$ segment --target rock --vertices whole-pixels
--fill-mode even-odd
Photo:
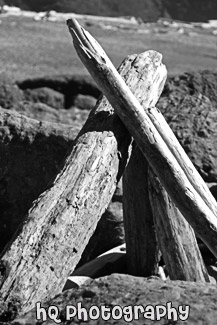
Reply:
[[[200,72],[190,72],[177,76],[168,78],[162,94],[161,99],[165,97],[169,100],[171,99],[180,101],[181,98],[183,98],[187,95],[193,95],[197,96],[197,95],[201,94],[209,98],[211,102],[216,109],[217,105],[217,70],[215,71],[208,70],[204,70]]]
[[[217,316],[216,302],[217,290],[216,285],[199,283],[176,281],[163,281],[156,277],[144,278],[120,274],[114,274],[91,281],[91,283],[76,289],[71,289],[66,291],[47,302],[41,302],[41,307],[56,306],[58,312],[57,319],[61,319],[62,324],[80,324],[84,322],[76,316],[67,320],[66,306],[74,306],[79,308],[79,302],[81,307],[87,308],[87,318],[92,305],[99,307],[105,305],[110,308],[110,312],[115,306],[117,318],[111,318],[107,321],[100,319],[90,320],[88,317],[88,323],[93,325],[96,324],[126,324],[126,320],[132,324],[159,324],[181,324],[184,322],[180,318],[181,314],[187,322],[184,323],[193,325],[204,324],[215,325]],[[156,319],[156,314],[146,314],[138,312],[138,318],[134,320],[135,315],[130,307],[122,309],[127,306],[135,306],[135,305],[144,307],[140,311],[151,311],[160,305],[166,307],[166,311],[165,316],[161,315],[160,321]],[[39,320],[36,320],[36,307],[25,315],[14,320],[11,324],[17,325],[38,324]],[[46,324],[54,324],[53,320],[47,319]],[[169,313],[170,307],[174,307],[172,314]],[[154,319],[147,319],[152,315]],[[120,320],[118,314],[122,316]],[[158,312],[162,312],[161,308]],[[41,312],[40,317],[43,317]]]
[[[52,89],[45,87],[41,87],[43,88],[29,89],[24,90],[24,95],[26,100],[29,101],[36,103],[38,102],[41,103],[47,104],[47,105],[57,109],[63,109],[64,107],[64,95],[61,93]]]
[[[67,110],[65,109],[61,109],[57,110],[45,104],[41,103],[34,103],[27,101],[23,101],[25,102],[20,102],[16,105],[12,107],[13,110],[25,115],[30,118],[37,119],[37,120],[46,121],[65,124],[73,126],[75,123],[79,124],[81,129],[82,126],[85,122],[88,116],[89,112],[81,110],[77,108],[73,107],[72,108]]]
[[[210,91],[212,95],[212,101],[205,96],[200,94],[189,95],[187,90],[182,93],[182,82],[180,87],[171,92],[166,96],[164,95],[159,101],[158,106],[175,134],[188,155],[203,178],[207,182],[217,182],[217,144],[216,140],[217,134],[217,111],[215,105],[214,94]]]
[[[89,95],[85,95],[79,94],[74,98],[73,106],[77,107],[84,110],[90,110],[96,105],[96,101],[97,101],[95,97]]]
[[[60,112],[53,108],[45,104],[41,103],[35,103],[28,101],[22,101],[12,107],[12,110],[31,118],[43,121],[47,121],[56,123],[60,123],[61,119],[60,116]]]
[[[21,90],[18,87],[15,82],[14,82],[4,74],[0,74],[0,106],[7,109],[12,107],[13,105],[22,100],[23,100],[23,94]]]
[[[73,105],[74,97],[78,94],[89,95],[98,98],[100,94],[100,92],[95,83],[90,76],[70,75],[59,75],[55,76],[44,76],[44,77],[28,79],[18,82],[18,86],[23,90],[27,89],[31,89],[47,87],[64,94],[65,98],[65,108],[69,108]]]

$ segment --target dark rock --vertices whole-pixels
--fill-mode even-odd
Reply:
[[[170,91],[160,99],[158,106],[175,134],[188,155],[203,178],[207,182],[217,182],[217,143],[216,139],[217,135],[217,112],[216,108],[215,97],[213,92],[207,93],[212,99],[212,103],[208,98],[203,95],[195,93],[194,95],[189,95],[187,89],[182,92],[183,85],[180,80],[180,89],[177,84],[175,89]]]
[[[76,76],[68,75],[58,75],[56,76],[46,76],[39,78],[33,78],[18,82],[18,86],[23,90],[28,89],[32,89],[45,87],[50,88],[61,93],[65,95],[65,108],[69,108],[69,107],[73,106],[74,97],[78,94],[89,95],[98,98],[100,94],[100,92],[95,83],[90,76],[86,76],[74,75]]]
[[[47,105],[57,109],[63,109],[64,107],[64,95],[61,93],[49,88],[45,87],[41,88],[31,89],[26,89],[24,92],[25,99],[32,102],[37,103],[37,102],[47,104]]]
[[[94,305],[99,307],[103,305],[112,308],[117,305],[122,307],[129,306],[141,306],[145,309],[148,306],[153,306],[154,308],[158,305],[168,306],[167,304],[171,303],[171,307],[175,307],[177,312],[171,313],[171,319],[168,318],[169,314],[162,316],[160,320],[156,320],[156,313],[153,320],[147,319],[140,311],[138,319],[128,318],[132,315],[128,308],[128,315],[126,308],[121,319],[111,319],[106,321],[101,319],[92,320],[88,319],[88,324],[126,324],[126,320],[130,320],[130,324],[163,324],[181,324],[184,322],[178,317],[181,315],[177,306],[182,306],[184,311],[186,311],[186,306],[190,306],[189,315],[185,323],[190,325],[203,324],[215,325],[217,316],[216,302],[217,290],[216,285],[205,283],[186,282],[178,281],[163,281],[155,277],[146,278],[135,277],[127,275],[113,274],[112,275],[94,280],[91,283],[77,289],[72,289],[68,290],[49,301],[40,303],[42,307],[57,306],[59,313],[57,318],[62,320],[62,324],[83,324],[84,322],[78,319],[77,315],[70,320],[66,321],[66,306],[79,306],[76,304],[81,303],[81,306],[87,309],[89,315],[89,308]],[[34,324],[38,324],[36,318],[36,307],[25,315],[18,318],[12,323],[17,325]],[[46,324],[54,324],[54,322],[48,319]],[[178,316],[176,321],[175,315]]]
[[[187,95],[193,95],[197,96],[199,94],[205,95],[208,99],[209,98],[214,107],[217,108],[217,71],[204,70],[200,72],[187,72],[181,75],[173,77],[168,78],[162,94],[161,99],[165,97],[169,100],[178,101],[178,103]]]
[[[0,106],[7,109],[12,107],[15,104],[20,101],[24,98],[23,95],[22,91],[19,89],[15,82],[14,82],[4,74],[0,74]]]
[[[77,107],[81,109],[87,110],[91,110],[96,104],[96,98],[92,97],[94,96],[78,94],[74,99],[73,106]]]

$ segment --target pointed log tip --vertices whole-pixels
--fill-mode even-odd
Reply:
[[[69,18],[71,19],[67,19],[66,22],[66,23],[69,28],[73,28],[78,25],[79,25],[78,21],[74,18]]]

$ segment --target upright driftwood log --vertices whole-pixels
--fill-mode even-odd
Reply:
[[[149,198],[148,189],[148,162],[134,141],[129,163],[128,163],[123,175],[123,209],[124,223],[126,247],[128,269],[131,275],[146,276],[156,275],[158,272],[158,265],[160,257],[155,230],[152,210]]]
[[[2,303],[0,307],[0,314],[4,312],[11,300],[18,303],[20,313],[24,312],[33,307],[37,301],[42,301],[55,295],[61,291],[69,274],[73,271],[89,239],[93,232],[100,217],[108,205],[115,190],[117,182],[121,176],[128,157],[128,148],[132,138],[104,96],[90,115],[84,127],[78,136],[61,171],[50,188],[45,191],[33,205],[29,212],[25,222],[12,243],[7,248],[1,258],[1,288],[0,295]],[[155,52],[147,52],[137,56],[133,55],[124,61],[119,70],[126,82],[140,99],[145,101],[144,107],[148,108],[151,102],[156,103],[163,86],[165,78],[165,70],[161,68],[161,55]],[[154,93],[153,88],[159,90]]]
[[[163,139],[137,99],[128,88],[101,47],[90,34],[86,31],[74,20],[68,20],[69,30],[73,38],[75,48],[82,61],[93,77],[102,91],[116,110],[118,114],[132,135],[151,166],[172,199],[183,215],[191,225],[195,231],[217,258],[217,216],[203,200],[198,192],[193,186],[166,143]],[[150,101],[150,107],[154,105]],[[157,89],[152,90],[157,93]]]
[[[148,173],[149,183],[149,195],[156,227],[156,232],[159,245],[171,280],[199,281],[206,282],[210,282],[209,277],[200,252],[193,229],[178,210],[170,198],[157,177],[150,167]]]

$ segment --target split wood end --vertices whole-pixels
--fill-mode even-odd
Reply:
[[[70,33],[72,37],[75,48],[78,53],[79,54],[85,56],[90,59],[94,59],[100,62],[101,63],[109,63],[110,61],[102,48],[97,41],[93,38],[91,34],[82,27],[75,18],[72,18],[67,20],[67,25]]]

